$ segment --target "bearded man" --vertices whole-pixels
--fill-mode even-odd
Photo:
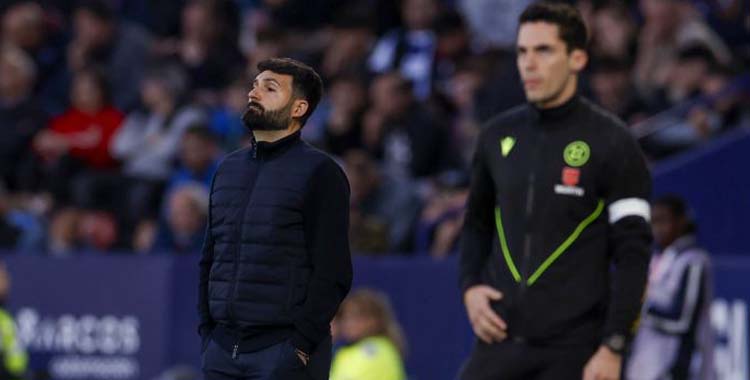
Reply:
[[[259,73],[252,84],[243,121],[254,137],[252,146],[231,153],[221,163],[212,182],[207,230],[200,263],[199,308],[200,321],[199,332],[202,338],[202,368],[206,379],[250,379],[254,380],[291,379],[327,379],[331,360],[330,323],[351,287],[352,272],[348,238],[350,186],[343,172],[333,159],[304,142],[299,133],[320,100],[323,89],[321,77],[309,66],[289,58],[275,58],[258,63]]]

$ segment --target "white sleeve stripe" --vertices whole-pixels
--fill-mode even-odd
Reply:
[[[639,198],[625,198],[611,203],[608,208],[610,224],[614,224],[621,219],[628,216],[639,216],[643,218],[649,223],[651,214],[650,205],[646,200]]]

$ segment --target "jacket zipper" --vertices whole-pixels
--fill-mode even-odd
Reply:
[[[536,175],[541,147],[544,140],[543,132],[539,130],[539,134],[535,140],[532,155],[530,162],[531,164],[528,178],[525,209],[525,216],[526,222],[524,234],[524,241],[521,268],[521,280],[520,284],[521,296],[527,287],[532,250],[533,235],[535,225],[534,221],[535,199]]]
[[[250,183],[252,187],[248,188],[242,211],[238,214],[237,222],[234,233],[236,238],[236,246],[234,252],[234,260],[232,284],[232,290],[228,304],[228,309],[227,311],[230,324],[233,324],[234,320],[234,303],[237,295],[238,281],[237,281],[240,257],[242,224],[256,184],[263,165],[263,159],[258,160],[258,167],[255,174]],[[257,159],[257,147],[254,143],[252,158]],[[237,350],[238,342],[235,346],[235,351]]]
[[[534,228],[534,213],[536,177],[536,173],[542,144],[544,140],[543,131],[539,131],[533,149],[532,156],[530,161],[531,165],[527,185],[527,194],[525,208],[525,214],[526,224],[524,234],[523,249],[521,267],[521,280],[519,284],[518,301],[519,309],[523,308],[522,307],[524,296],[528,286],[527,284],[532,253],[532,247]],[[523,326],[519,326],[517,331],[521,333],[514,338],[521,342],[525,341]],[[522,325],[523,318],[519,318],[516,323]]]

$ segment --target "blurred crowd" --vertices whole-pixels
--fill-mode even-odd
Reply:
[[[468,192],[468,171],[476,138],[486,119],[525,100],[515,67],[514,47],[517,17],[531,0],[163,0],[5,1],[0,6],[0,219],[0,249],[62,256],[82,252],[129,252],[165,254],[199,251],[203,240],[211,176],[224,154],[247,145],[251,138],[240,121],[257,62],[273,56],[289,56],[311,64],[323,76],[327,94],[302,131],[306,140],[338,158],[351,183],[351,239],[353,251],[365,254],[399,253],[443,257],[454,252]],[[627,122],[652,161],[698,146],[725,131],[750,126],[750,76],[750,4],[741,0],[650,0],[632,1],[576,0],[591,32],[589,68],[582,77],[582,92]]]

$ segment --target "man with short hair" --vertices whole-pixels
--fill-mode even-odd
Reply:
[[[644,291],[651,239],[649,202],[650,178],[641,151],[621,121],[577,94],[577,79],[587,62],[587,31],[579,13],[570,5],[541,2],[529,6],[520,17],[517,45],[517,63],[528,103],[507,111],[490,121],[480,136],[474,162],[471,188],[461,245],[461,283],[469,319],[479,340],[460,377],[467,380],[619,379],[623,353],[635,327]]]
[[[625,377],[630,380],[654,380],[669,379],[714,380],[717,376],[713,362],[714,336],[710,317],[713,294],[711,262],[709,253],[698,245],[695,234],[697,227],[691,215],[689,206],[683,198],[675,195],[664,195],[652,203],[653,212],[652,225],[656,249],[651,261],[648,288],[641,317],[642,321],[629,355]]]
[[[327,379],[331,360],[330,323],[351,286],[352,272],[348,240],[349,186],[343,171],[329,156],[313,148],[300,138],[300,130],[322,97],[322,81],[315,71],[303,63],[287,58],[265,60],[258,64],[259,73],[253,83],[243,121],[255,137],[252,146],[231,153],[221,163],[213,179],[209,204],[209,219],[200,267],[199,304],[200,323],[199,332],[203,339],[203,370],[207,379],[243,379],[262,380]]]

